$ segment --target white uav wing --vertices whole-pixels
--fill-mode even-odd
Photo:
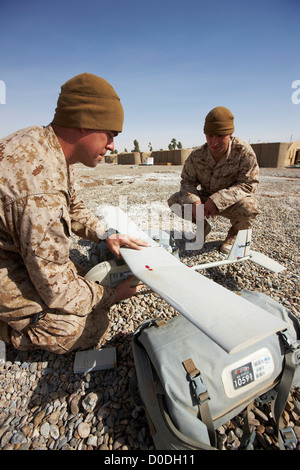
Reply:
[[[106,224],[122,233],[142,238],[148,241],[149,247],[138,250],[127,248],[121,248],[120,251],[122,256],[134,275],[158,294],[228,353],[235,353],[276,332],[286,329],[287,325],[283,322],[259,307],[196,272],[185,265],[152,240],[131,221],[127,218],[126,214],[117,207],[108,207],[103,210],[103,214]]]
[[[250,250],[249,255],[250,256],[249,260],[263,267],[276,273],[279,273],[285,270],[286,268],[275,261],[271,259],[262,253]]]

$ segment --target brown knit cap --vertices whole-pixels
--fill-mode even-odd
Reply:
[[[204,127],[204,134],[209,135],[231,135],[234,131],[234,117],[230,110],[224,107],[219,106],[211,110],[206,117]]]
[[[58,100],[53,123],[65,127],[111,131],[117,134],[122,131],[124,116],[123,108],[119,97],[112,86],[104,79],[92,74],[84,73],[74,77],[61,86],[61,92]]]

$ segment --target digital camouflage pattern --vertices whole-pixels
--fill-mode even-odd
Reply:
[[[43,127],[36,126],[13,133],[0,141],[0,337],[20,349],[29,349],[42,348],[61,353],[74,349],[84,349],[96,343],[108,327],[107,313],[115,298],[115,290],[103,287],[80,276],[69,256],[72,232],[81,237],[97,242],[106,229],[76,196],[72,167],[67,166],[62,149],[51,126]],[[35,325],[33,314],[41,313],[39,321]]]
[[[233,233],[239,230],[250,228],[255,218],[259,212],[258,205],[254,195],[258,185],[259,168],[255,154],[250,145],[235,137],[230,142],[228,150],[225,156],[218,162],[215,161],[208,148],[207,144],[202,145],[191,153],[185,162],[181,176],[180,191],[171,196],[168,202],[170,207],[175,204],[185,205],[200,201],[203,203],[209,198],[214,202],[217,208],[216,215],[220,215],[230,219],[233,229]]]

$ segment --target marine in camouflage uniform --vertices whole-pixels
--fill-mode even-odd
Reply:
[[[72,231],[80,237],[99,243],[107,227],[103,226],[98,218],[91,213],[77,197],[74,188],[73,167],[67,163],[65,154],[53,128],[54,124],[46,127],[37,126],[16,132],[0,141],[0,338],[20,350],[44,349],[60,354],[77,349],[85,349],[96,345],[109,326],[108,313],[110,307],[116,299],[116,290],[107,287],[103,287],[80,276],[69,256]],[[102,84],[100,77],[83,74],[84,84],[91,80],[91,90],[99,85],[97,79],[100,78],[100,93]],[[118,133],[123,122],[122,110],[118,108],[115,114],[119,111],[118,126],[108,125]],[[89,126],[105,128],[101,115],[96,118],[98,122],[84,123]],[[68,119],[64,117],[63,124],[70,127],[81,127],[82,121],[68,123]],[[108,89],[115,99],[114,92]],[[107,92],[107,81],[104,87]],[[99,105],[103,105],[103,98]]]
[[[233,116],[227,108],[218,107],[211,111],[207,116],[204,129],[208,140],[208,135],[215,135],[228,136],[228,145],[226,151],[221,157],[215,158],[210,150],[208,142],[193,151],[185,162],[181,176],[180,191],[172,195],[168,201],[170,208],[176,204],[181,206],[198,203],[204,204],[209,200],[213,202],[215,207],[215,215],[224,217],[230,220],[231,226],[221,249],[223,252],[228,252],[238,231],[250,228],[259,212],[258,203],[254,196],[258,183],[259,169],[255,154],[250,145],[238,138],[230,136],[234,129],[233,124]],[[210,227],[205,219],[205,231],[209,234]]]

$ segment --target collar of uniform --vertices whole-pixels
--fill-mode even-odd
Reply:
[[[230,161],[231,155],[232,145],[233,139],[232,137],[229,141],[228,148],[226,153],[225,158],[227,161]]]
[[[43,134],[46,140],[49,147],[55,156],[52,160],[53,172],[56,176],[55,183],[53,183],[55,187],[59,187],[61,188],[70,187],[70,184],[74,178],[67,164],[64,153],[52,126],[51,124],[43,127]]]
[[[44,127],[44,134],[47,139],[49,144],[52,148],[54,150],[60,154],[60,157],[63,157],[63,160],[65,160],[65,157],[62,149],[57,137],[51,124],[48,124],[50,125]]]

